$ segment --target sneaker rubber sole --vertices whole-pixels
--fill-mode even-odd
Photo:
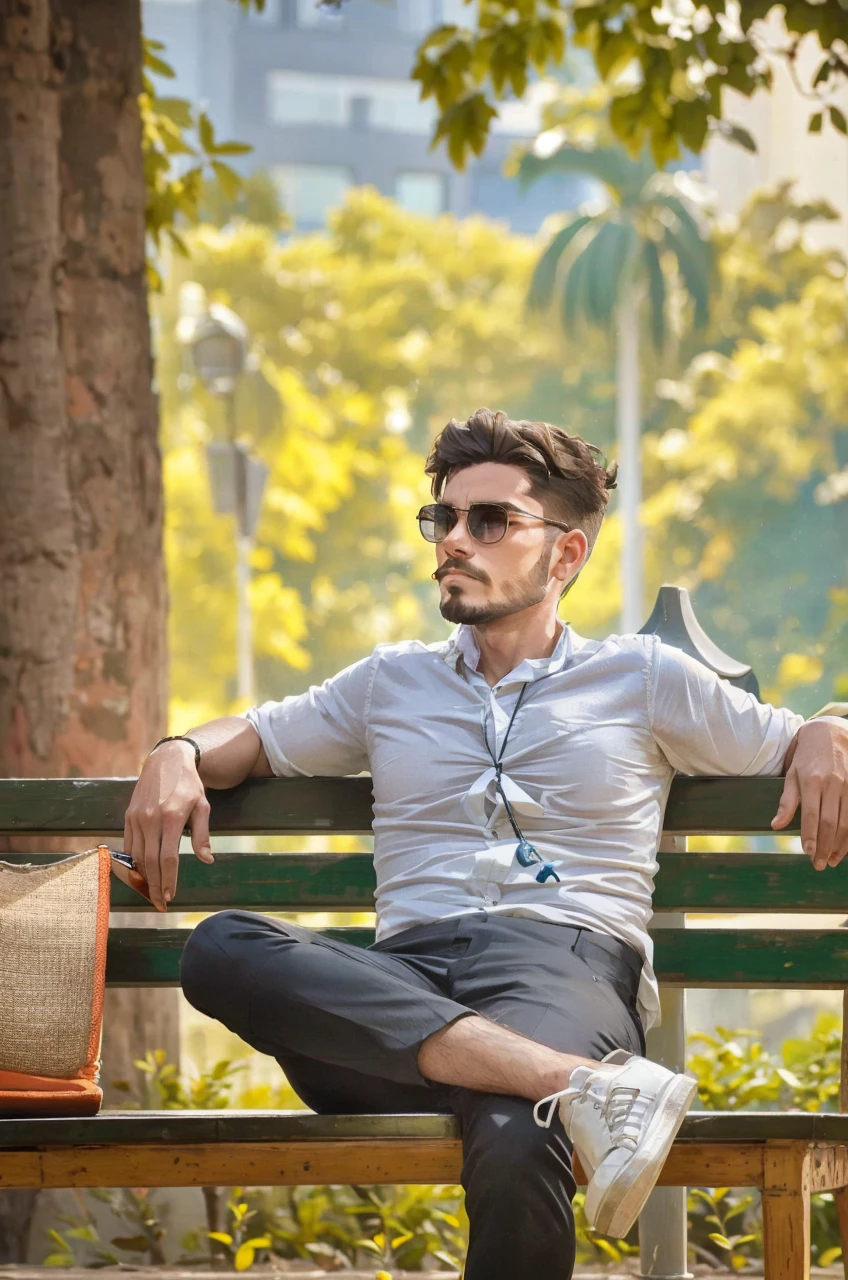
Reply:
[[[655,1185],[675,1137],[697,1091],[697,1081],[687,1075],[674,1075],[659,1096],[656,1111],[646,1137],[606,1189],[597,1204],[593,1204],[591,1184],[587,1192],[586,1207],[587,1217],[598,1233],[621,1239],[631,1229]]]

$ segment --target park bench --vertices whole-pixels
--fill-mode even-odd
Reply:
[[[310,1112],[228,1111],[107,1112],[85,1119],[0,1119],[0,1188],[251,1186],[339,1183],[455,1183],[460,1176],[460,1142],[454,1118],[445,1115],[317,1116]],[[705,987],[848,989],[848,930],[815,928],[803,931],[768,927],[771,913],[832,913],[848,910],[848,874],[815,872],[806,856],[777,852],[687,853],[684,837],[707,834],[773,835],[770,825],[783,787],[781,779],[676,777],[668,801],[654,903],[660,913],[758,913],[764,917],[763,928],[656,928],[656,971],[664,990]],[[686,1117],[659,1184],[762,1188],[766,1280],[803,1280],[810,1275],[810,1194],[836,1190],[844,1239],[848,1222],[840,1188],[848,1188],[848,1114],[697,1112]],[[176,909],[195,913],[230,908],[283,912],[360,912],[373,909],[374,868],[369,854],[218,853],[212,867],[182,856]],[[254,779],[230,791],[210,792],[212,834],[218,836],[359,834],[371,831],[370,778]],[[0,833],[112,839],[121,835],[134,779],[0,780]],[[114,987],[177,985],[179,960],[188,929],[139,927],[110,930],[106,981]],[[685,593],[665,587],[647,628],[699,654],[729,677],[755,688],[750,671],[720,654],[695,624]],[[114,882],[112,908],[123,913],[151,910],[132,890]],[[326,931],[365,946],[374,936],[370,928],[346,927]],[[848,1111],[848,1076],[843,1042],[840,1109]],[[18,861],[49,861],[58,854],[18,855]]]

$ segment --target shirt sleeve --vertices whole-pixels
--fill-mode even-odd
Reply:
[[[302,694],[268,702],[248,710],[245,717],[257,731],[274,774],[283,777],[308,776],[342,776],[361,773],[369,767],[367,744],[367,720],[375,655],[371,655]]]
[[[805,723],[803,717],[786,709],[759,702],[751,695],[718,676],[708,667],[676,648],[658,641],[654,646],[649,698],[651,725],[654,738],[674,768],[688,774],[740,776],[776,776],[780,774],[787,750],[798,729]]]

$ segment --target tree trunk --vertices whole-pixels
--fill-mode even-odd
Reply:
[[[52,463],[65,452],[67,435],[63,371],[59,360],[56,285],[61,255],[57,214],[59,185],[59,81],[51,55],[51,26],[48,0],[0,0],[0,520],[0,601],[0,768],[13,773],[18,739],[30,733],[35,751],[48,751],[68,704],[67,692],[73,680],[73,652],[68,642],[78,578],[78,561],[67,475]],[[32,1191],[1,1191],[0,1196],[0,1263],[24,1262],[36,1194]]]
[[[632,292],[623,298],[618,308],[617,359],[617,427],[619,462],[621,473],[619,485],[622,535],[621,573],[623,598],[621,628],[623,634],[638,632],[645,620],[643,550],[641,515],[642,488],[641,467],[640,390],[638,348],[638,305]]]
[[[138,96],[140,85],[140,0],[0,0],[0,599],[0,774],[7,776],[132,775],[166,723],[165,591],[161,540],[162,496],[145,281],[144,188]],[[104,1083],[133,1076],[132,1059],[157,1046],[177,1053],[177,993],[128,991],[108,993],[104,1023]],[[50,848],[48,840],[5,840],[0,850]],[[0,1240],[12,1254],[7,1224],[0,1223]],[[70,852],[74,841],[57,842]]]
[[[75,657],[75,698],[65,733],[68,754],[65,771],[89,776],[134,774],[155,739],[167,730],[165,626],[166,604],[162,551],[162,489],[147,305],[144,222],[145,194],[138,101],[141,63],[140,0],[53,0],[56,28],[68,66],[61,98],[61,228],[66,259],[59,341],[66,372],[66,409],[73,446],[67,463],[74,497],[80,576],[72,651]],[[117,1079],[140,1082],[132,1062],[150,1048],[164,1048],[173,1062],[178,1058],[178,994],[173,991],[132,989],[108,991],[104,1013],[103,1083],[107,1102],[121,1099],[112,1084]]]

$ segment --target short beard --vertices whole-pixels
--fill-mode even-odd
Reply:
[[[448,598],[440,602],[440,613],[447,622],[469,625],[483,625],[538,605],[544,600],[548,584],[548,574],[553,548],[552,542],[545,548],[526,579],[519,584],[510,584],[505,587],[501,599],[487,604],[472,605],[465,602],[458,588],[450,588]]]

